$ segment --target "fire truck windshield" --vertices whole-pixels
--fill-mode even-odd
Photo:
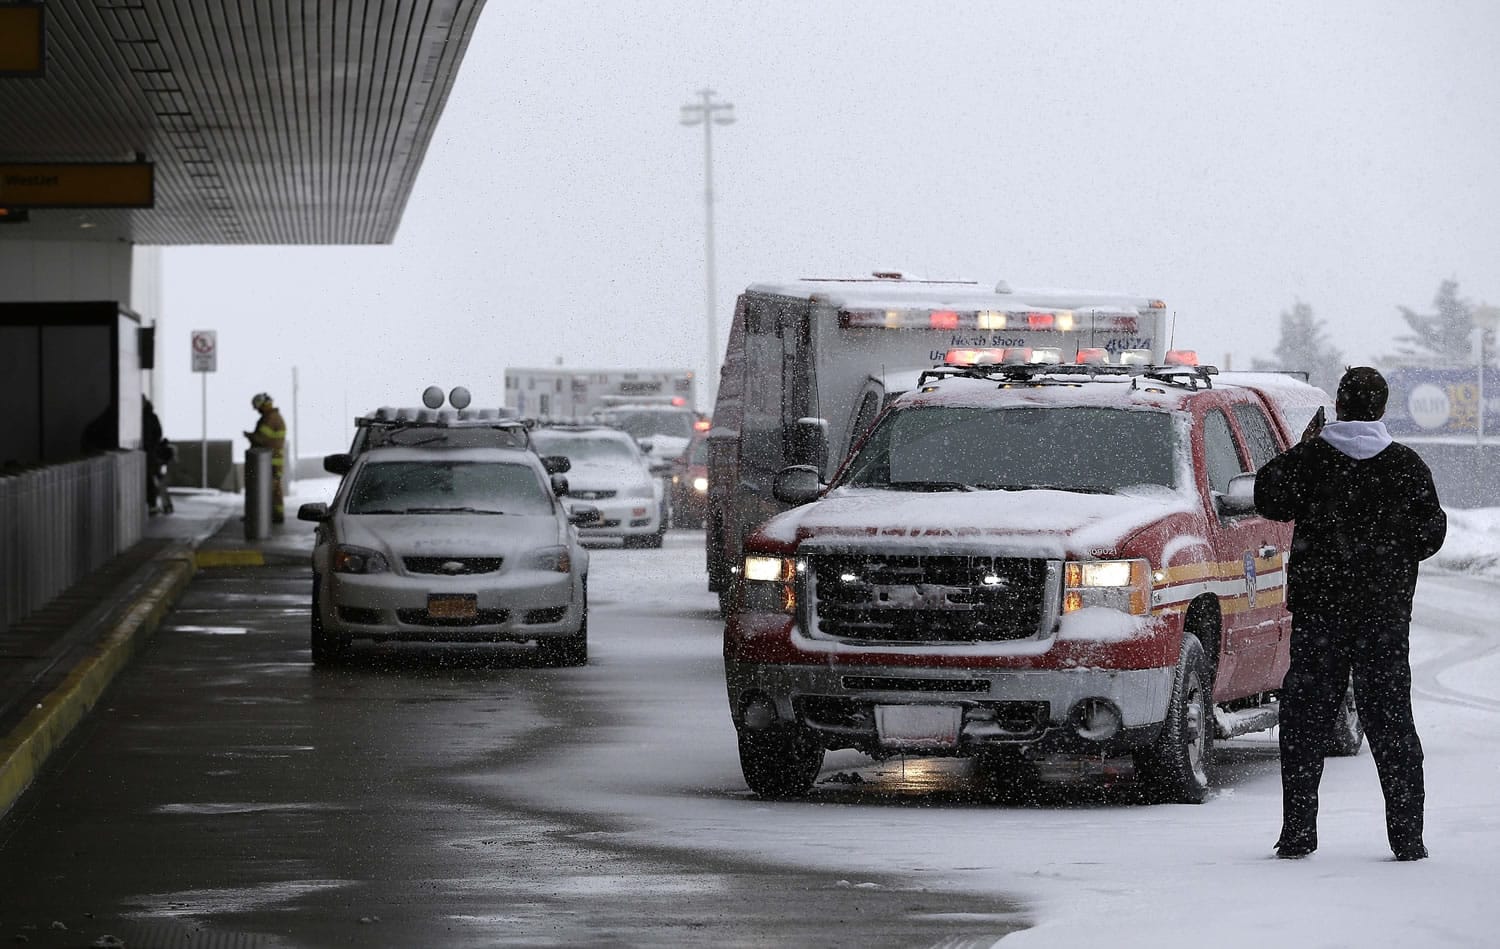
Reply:
[[[1086,407],[989,409],[972,407],[918,406],[892,412],[879,426],[850,465],[841,485],[928,491],[990,489],[1016,490],[1042,488],[1089,492],[1111,492],[1137,485],[1174,486],[1176,442],[1172,420],[1169,413]]]

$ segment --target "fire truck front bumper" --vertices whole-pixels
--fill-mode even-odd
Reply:
[[[1029,747],[1041,751],[1112,753],[1143,746],[1156,739],[1166,715],[1175,673],[1172,667],[1137,670],[1098,669],[1028,670],[796,665],[729,661],[726,665],[730,704],[737,727],[752,730],[792,721],[817,731],[828,748],[854,748],[878,754],[893,751],[937,755],[966,755],[990,747]]]

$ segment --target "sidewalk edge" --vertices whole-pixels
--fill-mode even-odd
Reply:
[[[160,576],[131,604],[122,617],[82,662],[72,669],[65,680],[39,703],[10,734],[0,737],[0,817],[4,816],[40,772],[45,761],[92,709],[115,676],[124,667],[140,643],[150,636],[190,582],[196,567],[192,547],[174,543],[150,560],[151,566],[164,565]]]

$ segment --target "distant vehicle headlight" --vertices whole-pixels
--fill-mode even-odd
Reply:
[[[562,573],[568,573],[571,569],[571,555],[567,547],[561,546],[540,549],[531,553],[524,561],[525,568],[535,570]]]
[[[708,479],[705,477],[695,477],[692,482],[693,490],[698,493],[706,493],[708,489]]]
[[[358,574],[369,574],[387,572],[390,568],[386,557],[378,551],[352,545],[341,545],[336,546],[333,555],[333,569],[335,573]]]

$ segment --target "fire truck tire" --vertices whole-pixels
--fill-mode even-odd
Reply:
[[[1208,772],[1213,745],[1212,734],[1212,704],[1209,692],[1207,666],[1202,647],[1197,637],[1189,633],[1184,635],[1166,719],[1158,737],[1151,747],[1135,754],[1135,765],[1152,800],[1159,803],[1202,803],[1206,798],[1210,783]]]
[[[1356,705],[1352,680],[1340,705],[1335,721],[1327,752],[1330,757],[1348,757],[1357,755],[1363,743],[1364,734]]]
[[[810,790],[822,767],[825,750],[814,732],[804,726],[795,724],[782,724],[759,730],[739,729],[738,745],[742,771],[747,785],[759,798],[777,800],[801,797]]]
[[[321,578],[314,574],[311,602],[310,640],[312,663],[317,666],[329,666],[338,664],[347,658],[351,645],[349,639],[338,637],[326,631],[322,620],[321,601]]]

